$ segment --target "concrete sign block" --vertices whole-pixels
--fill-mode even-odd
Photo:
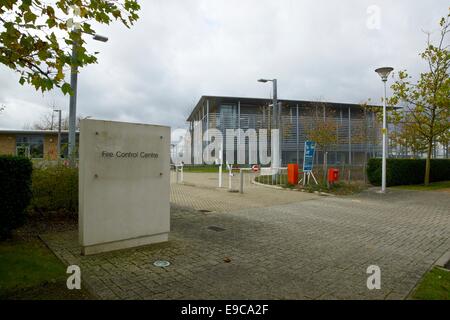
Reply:
[[[170,127],[116,122],[86,119],[81,121],[79,159],[79,238],[83,254],[87,255],[167,241],[170,228]]]

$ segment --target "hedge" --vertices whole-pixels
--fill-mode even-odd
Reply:
[[[4,239],[10,236],[12,230],[22,225],[25,221],[25,210],[29,204],[32,195],[31,190],[32,162],[29,159],[21,157],[7,156],[0,156],[0,239]]]
[[[386,185],[389,186],[403,185],[422,184],[424,183],[426,160],[424,159],[387,159],[386,174]],[[430,182],[446,181],[450,179],[450,159],[431,159]],[[378,159],[369,159],[367,167],[367,175],[370,183],[377,186],[381,185],[381,172],[382,160],[377,158]]]
[[[31,211],[43,213],[50,213],[55,212],[62,213],[77,214],[78,210],[78,169],[67,167],[61,165],[51,166],[34,169],[32,179],[32,189],[33,195],[30,207]]]

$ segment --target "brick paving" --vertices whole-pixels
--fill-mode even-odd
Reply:
[[[215,188],[172,185],[172,231],[168,243],[85,257],[81,257],[76,232],[56,233],[41,236],[47,244],[66,264],[80,264],[84,284],[100,299],[405,299],[423,275],[442,254],[450,249],[450,198],[447,193],[406,191],[392,191],[384,196],[371,192],[349,197],[321,197],[308,194],[257,187],[243,195],[229,193]],[[366,286],[368,265],[378,265],[381,269],[382,290],[369,291]],[[170,261],[172,265],[163,269],[154,267],[152,263],[161,259]],[[210,230],[211,226],[220,227],[223,231]],[[200,209],[214,211],[206,214],[198,211]]]
[[[196,180],[201,182],[194,184],[190,182],[186,185],[171,183],[171,202],[179,206],[190,208],[197,210],[206,210],[216,212],[230,212],[247,208],[257,208],[299,202],[318,198],[318,195],[293,191],[284,191],[265,188],[251,184],[247,178],[244,188],[244,194],[236,193],[232,193],[228,191],[228,183],[223,184],[227,186],[220,189],[215,187],[217,179],[205,179],[211,176],[210,174],[191,174],[188,181],[194,180],[194,176],[197,176]],[[198,175],[205,175],[205,178],[199,179]],[[232,185],[238,187],[238,180]]]

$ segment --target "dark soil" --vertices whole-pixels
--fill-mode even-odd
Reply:
[[[13,233],[13,240],[19,240],[28,241],[37,239],[39,235],[49,233],[69,231],[76,230],[78,227],[78,218],[76,215],[60,214],[50,214],[46,215],[40,214],[32,214],[27,217],[25,225],[17,229]]]

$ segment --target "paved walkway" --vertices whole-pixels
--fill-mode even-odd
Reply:
[[[312,199],[317,199],[319,195],[294,191],[284,191],[258,186],[251,183],[249,177],[246,177],[244,187],[244,195],[237,192],[229,192],[228,187],[228,182],[224,181],[223,188],[218,189],[218,178],[216,174],[208,174],[190,173],[185,176],[185,184],[171,183],[171,202],[179,206],[190,208],[197,210],[203,210],[215,212],[231,212],[242,209],[249,208],[258,208],[291,203],[300,202]],[[240,180],[233,176],[233,181],[232,188],[238,188]]]
[[[314,195],[256,187],[246,195],[234,194],[212,188],[172,185],[172,230],[169,243],[86,257],[80,256],[76,233],[49,234],[42,237],[52,250],[66,263],[81,265],[83,281],[95,294],[104,299],[351,299],[404,299],[427,270],[442,254],[450,249],[450,198],[447,193],[404,191],[393,191],[383,196],[370,192],[353,197],[319,197]],[[368,265],[378,265],[381,269],[382,290],[369,291],[366,286]],[[169,260],[172,265],[164,269],[153,267],[152,262],[161,259]],[[203,214],[199,209],[215,211]]]

